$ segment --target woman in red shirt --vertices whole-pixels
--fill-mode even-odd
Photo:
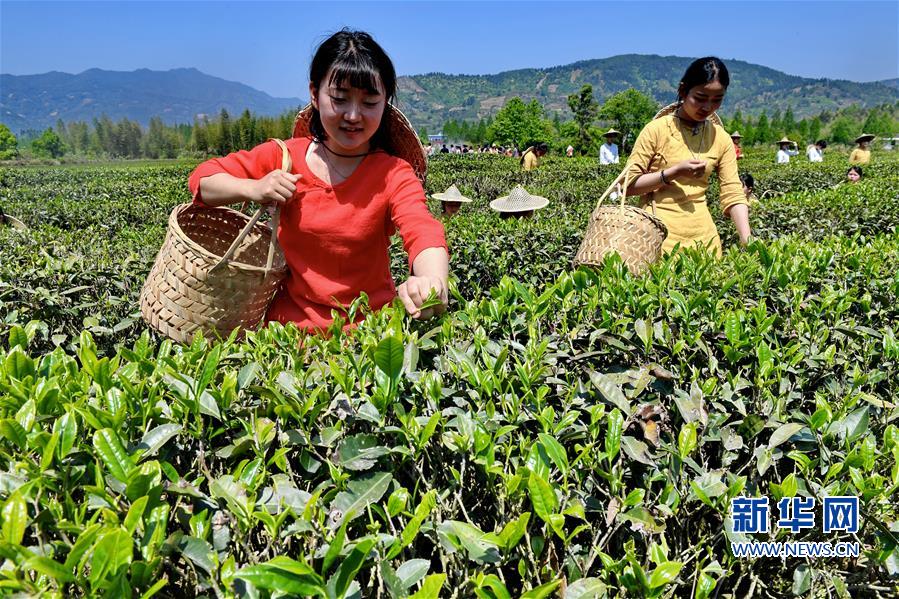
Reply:
[[[214,207],[246,201],[282,206],[278,236],[290,272],[268,311],[267,321],[292,322],[308,330],[325,330],[332,322],[331,310],[341,311],[364,291],[373,310],[381,307],[398,295],[409,313],[420,320],[445,311],[447,301],[448,253],[443,226],[428,212],[423,185],[408,162],[389,153],[395,145],[390,123],[403,116],[389,104],[395,99],[396,77],[392,61],[368,33],[342,30],[320,44],[310,66],[310,135],[285,141],[293,163],[292,172],[280,171],[281,151],[274,141],[199,164],[188,181],[196,203]],[[389,268],[389,239],[398,229],[409,257],[411,276],[396,289]],[[421,309],[432,290],[442,302],[439,306]]]

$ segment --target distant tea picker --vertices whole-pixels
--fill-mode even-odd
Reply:
[[[541,159],[548,151],[548,144],[541,142],[527,148],[522,154],[519,162],[523,169],[523,170],[528,171],[535,169],[539,164]]]
[[[789,163],[792,156],[798,155],[797,142],[789,140],[786,136],[777,142],[778,148],[776,155],[776,164],[784,164]]]
[[[875,135],[871,134],[862,134],[854,142],[858,145],[851,153],[849,159],[849,163],[855,165],[864,165],[869,163],[871,158],[870,143],[875,139]]]
[[[605,141],[600,148],[600,165],[619,164],[619,154],[618,147],[614,140],[621,134],[616,130],[612,128],[603,135]]]
[[[440,201],[442,206],[441,213],[446,216],[451,216],[457,213],[460,209],[463,203],[472,203],[471,199],[463,195],[454,183],[442,193],[434,193],[430,197]]]

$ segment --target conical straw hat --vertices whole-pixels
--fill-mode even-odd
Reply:
[[[855,143],[860,143],[864,141],[872,141],[876,136],[873,134],[863,134],[861,135],[855,139]]]
[[[785,143],[791,143],[789,144],[795,143],[791,140],[789,140],[785,135],[782,139],[775,143],[778,145]]]
[[[28,228],[22,221],[10,215],[0,212],[0,225],[8,224],[14,228],[20,230],[27,230]]]
[[[517,185],[507,196],[503,196],[490,202],[490,208],[499,212],[522,212],[540,209],[548,205],[549,200],[544,197],[532,195],[519,185]]]
[[[467,203],[473,201],[469,198],[463,196],[455,184],[453,184],[445,191],[441,193],[435,193],[431,195],[432,198],[446,202],[458,202]]]

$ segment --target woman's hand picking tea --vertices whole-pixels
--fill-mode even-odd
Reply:
[[[446,311],[446,307],[448,300],[448,292],[447,287],[442,278],[431,276],[411,276],[398,287],[398,296],[402,301],[408,313],[414,318],[423,320]]]

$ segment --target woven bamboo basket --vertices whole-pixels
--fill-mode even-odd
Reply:
[[[588,227],[574,260],[575,267],[582,265],[600,266],[607,254],[618,253],[632,274],[639,274],[650,264],[658,260],[661,255],[661,250],[668,232],[663,222],[654,215],[637,207],[625,204],[625,192],[629,183],[627,176],[628,166],[624,170],[602,195],[590,218]],[[603,200],[616,188],[621,201],[619,206],[602,205]]]
[[[271,227],[258,221],[266,208],[261,205],[251,217],[239,211],[222,207],[214,208],[183,204],[174,208],[169,217],[167,236],[140,294],[141,314],[146,322],[159,333],[177,342],[189,342],[198,331],[208,339],[228,336],[236,329],[255,329],[263,319],[270,303],[287,273],[286,259],[276,241],[281,207],[275,208]],[[292,163],[284,141],[274,140],[283,149],[282,169],[290,173]]]

